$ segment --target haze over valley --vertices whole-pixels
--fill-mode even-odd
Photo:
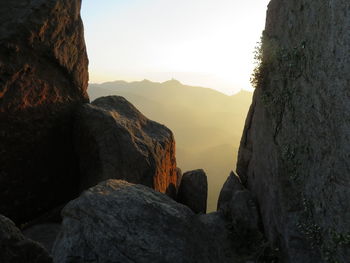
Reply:
[[[91,101],[101,96],[116,95],[123,96],[135,106],[147,117],[165,125],[172,130],[175,136],[177,165],[183,172],[194,169],[203,168],[208,176],[208,211],[215,211],[219,192],[230,171],[235,169],[239,144],[245,120],[251,101],[252,93],[247,91],[242,91],[234,95],[230,96],[208,88],[197,87],[185,85],[174,79],[162,83],[146,80],[133,82],[117,81],[100,84],[90,84],[88,91]]]
[[[350,68],[349,0],[323,1],[309,1],[253,0],[249,1],[215,0],[14,0],[0,2],[0,263],[24,262],[29,263],[164,263],[350,263],[350,102],[349,98]]]

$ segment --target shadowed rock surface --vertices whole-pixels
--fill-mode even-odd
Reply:
[[[269,5],[266,27],[263,38],[262,53],[262,62],[257,79],[258,86],[248,115],[240,147],[237,171],[243,182],[258,200],[266,236],[275,246],[281,248],[284,262],[348,262],[350,257],[350,158],[350,105],[349,101],[350,65],[350,4],[349,0],[321,1],[283,0],[272,0]]]
[[[29,220],[46,210],[72,198],[76,192],[77,184],[78,167],[74,158],[71,139],[72,119],[72,113],[77,105],[89,100],[86,92],[88,80],[88,61],[85,46],[82,22],[80,16],[80,0],[40,0],[34,1],[14,0],[12,1],[1,1],[0,6],[0,159],[0,213],[8,216],[18,223]]]
[[[178,166],[176,169],[177,178],[177,182],[176,186],[177,192],[178,190],[182,179],[183,173],[182,175],[182,171]]]
[[[56,223],[47,223],[43,224],[40,224],[31,226],[27,228],[26,228],[22,231],[24,236],[28,238],[41,244],[47,251],[51,252],[53,245],[58,234],[61,229],[61,225]]]
[[[189,207],[196,213],[206,213],[207,205],[207,198],[208,188],[207,177],[205,173],[201,168],[197,170],[189,171],[184,173],[182,177],[177,196],[177,201]]]
[[[145,185],[174,197],[176,193],[177,177],[175,150],[175,142],[172,132],[164,126],[148,119],[138,111],[135,107],[122,97],[116,96],[99,98],[90,104],[86,104],[81,107],[76,117],[75,134],[75,143],[82,176],[80,182],[81,189],[85,189],[107,179],[122,179],[133,183],[137,183]]]
[[[229,210],[229,205],[231,201],[233,195],[238,191],[244,190],[245,189],[241,182],[240,178],[232,171],[231,172],[229,176],[225,182],[220,192],[219,198],[218,199],[217,210],[222,210],[226,215],[226,211]]]
[[[234,256],[231,244],[230,234],[225,227],[227,222],[220,214],[201,215],[197,216],[189,208],[174,201],[165,195],[142,185],[135,185],[119,180],[108,180],[86,191],[77,199],[70,202],[63,210],[63,228],[54,246],[53,255],[56,263],[73,262],[121,262],[125,263],[132,262],[144,263],[183,262],[237,262]]]
[[[11,220],[1,215],[0,216],[0,262],[5,263],[51,263],[52,259],[47,251],[37,243],[24,237],[20,231]]]
[[[218,212],[222,213],[230,223],[232,232],[234,236],[239,236],[240,240],[235,240],[235,248],[242,253],[248,254],[259,246],[263,241],[263,235],[260,228],[260,217],[257,205],[252,195],[242,184],[239,177],[232,171],[224,184],[224,185],[220,193],[218,204]]]
[[[253,198],[251,193],[247,190],[242,190],[234,193],[230,201],[229,206],[229,217],[231,221],[234,233],[239,236],[244,237],[244,241],[241,239],[241,246],[251,246],[253,242],[258,241],[262,238],[259,227],[260,220],[258,208]]]

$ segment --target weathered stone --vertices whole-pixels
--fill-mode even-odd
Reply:
[[[265,32],[263,36],[262,61],[257,78],[257,86],[241,142],[237,171],[243,182],[256,198],[259,204],[266,236],[275,246],[280,247],[284,262],[348,262],[350,257],[350,158],[350,105],[349,101],[350,65],[350,0],[322,1],[286,0],[272,0],[269,5]]]
[[[225,214],[229,209],[229,205],[233,195],[238,191],[244,190],[244,186],[243,186],[239,177],[232,171],[231,172],[229,176],[225,182],[222,189],[221,188],[220,194],[218,199],[217,210],[222,210]]]
[[[84,262],[120,262],[127,263],[131,262],[146,263],[152,262],[157,263],[167,262],[172,263],[202,262],[206,263],[211,262],[237,262],[231,248],[231,237],[226,228],[226,221],[220,214],[196,216],[189,208],[176,202],[165,195],[142,185],[135,185],[119,180],[108,180],[86,191],[77,199],[70,202],[63,210],[63,222],[62,231],[59,235],[53,248],[54,261],[58,263],[73,262],[77,263]]]
[[[205,173],[201,168],[197,170],[189,171],[184,173],[182,177],[177,196],[177,201],[189,207],[196,213],[206,213],[207,205],[207,198],[208,188],[207,177]]]
[[[48,263],[52,262],[52,258],[51,258],[46,250],[37,243],[24,237],[20,231],[11,220],[1,215],[0,216],[0,262],[5,263]]]
[[[82,22],[80,16],[80,0],[38,0],[34,1],[14,0],[12,1],[1,1],[0,6],[0,159],[0,213],[8,216],[18,223],[32,219],[44,211],[72,198],[76,192],[77,184],[78,167],[74,158],[71,141],[72,113],[77,105],[89,100],[86,92],[88,80],[88,61],[85,46]]]
[[[245,262],[241,260],[241,255],[237,254],[234,245],[236,240],[241,240],[241,237],[232,233],[231,223],[221,213],[215,212],[205,214],[197,214],[199,223],[200,221],[200,226],[208,231],[208,235],[213,238],[211,238],[210,251],[218,251],[220,256],[216,258],[218,260],[212,262],[221,262],[219,258],[223,258],[232,259],[231,263],[238,262]],[[194,223],[198,220],[196,219]]]
[[[254,237],[260,233],[259,224],[260,219],[259,212],[255,202],[253,199],[252,194],[247,190],[241,190],[243,191],[238,191],[234,193],[229,204],[230,214],[230,219],[232,220],[232,224],[238,234],[239,232],[241,236],[246,236],[254,235]]]
[[[75,141],[76,149],[79,160],[81,174],[80,185],[82,190],[87,188],[107,179],[122,179],[132,183],[137,183],[145,185],[163,193],[167,193],[173,197],[176,193],[177,178],[176,173],[175,142],[172,132],[164,126],[148,119],[138,111],[135,107],[122,97],[117,96],[101,97],[90,104],[83,105],[77,113],[75,129]]]

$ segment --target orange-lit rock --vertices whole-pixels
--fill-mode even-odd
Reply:
[[[76,192],[78,169],[73,153],[71,139],[72,113],[78,105],[88,101],[86,90],[88,81],[88,61],[85,47],[83,27],[80,15],[80,0],[42,0],[32,1],[14,0],[12,1],[1,1],[0,6],[0,159],[0,212],[18,223],[26,221],[51,208],[72,198]]]
[[[164,126],[148,119],[138,111],[135,107],[122,97],[116,96],[99,98],[90,104],[86,104],[81,107],[76,116],[75,133],[75,146],[79,162],[81,174],[80,185],[81,189],[85,189],[107,179],[122,179],[134,183],[138,183],[151,187],[159,192],[166,193],[174,198],[176,193],[177,177],[175,150],[175,142],[172,132]]]
[[[1,10],[0,19],[1,28],[0,34],[0,112],[8,113],[35,107],[69,103],[88,99],[86,91],[88,82],[88,62],[85,45],[83,27],[80,15],[81,0],[50,0],[28,1],[14,0],[0,3]]]

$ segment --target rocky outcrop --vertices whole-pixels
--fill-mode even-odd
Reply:
[[[244,253],[248,253],[254,249],[252,248],[259,246],[263,240],[263,235],[261,231],[261,227],[259,211],[256,203],[251,193],[242,185],[239,177],[232,171],[224,184],[224,185],[220,193],[218,203],[218,212],[223,214],[230,223],[232,232],[234,236],[239,236],[241,240],[236,240],[235,245],[236,249]]]
[[[108,180],[86,191],[77,199],[70,202],[63,210],[63,223],[62,230],[57,239],[53,251],[54,261],[57,263],[72,262],[120,262],[126,263],[131,262],[145,263],[156,262],[224,262],[240,262],[235,257],[232,247],[232,237],[226,227],[227,221],[219,214],[201,215],[197,216],[187,207],[176,202],[165,195],[142,185],[135,185],[119,180]]]
[[[225,211],[229,210],[229,206],[233,195],[238,191],[244,190],[245,189],[241,182],[240,178],[232,171],[231,172],[229,176],[225,182],[220,192],[218,200],[217,209],[217,210],[221,210]]]
[[[262,61],[255,75],[256,88],[252,105],[248,115],[240,147],[237,171],[242,181],[254,195],[259,204],[266,236],[275,246],[280,248],[284,262],[347,262],[350,257],[350,212],[349,208],[350,192],[350,161],[349,157],[350,119],[349,87],[350,75],[350,36],[349,31],[350,23],[349,14],[350,4],[348,0],[323,1],[285,0],[272,0],[269,5],[266,26],[262,41]]]
[[[132,183],[137,183],[145,185],[174,197],[176,193],[177,175],[175,153],[175,142],[172,132],[166,127],[148,119],[138,111],[135,107],[122,97],[116,96],[99,98],[90,104],[83,105],[79,110],[76,117],[75,134],[75,144],[80,166],[81,174],[80,185],[81,189],[85,189],[107,179],[122,179]]]
[[[207,177],[205,173],[201,168],[197,170],[189,171],[184,173],[182,177],[180,185],[178,190],[177,199],[178,202],[188,206],[196,213],[206,213],[207,205],[207,198],[208,188]]]
[[[247,190],[242,190],[234,193],[230,201],[229,206],[229,217],[231,220],[233,229],[236,234],[242,237],[245,237],[245,241],[241,243],[247,245],[248,241],[259,241],[260,238],[262,238],[259,227],[260,219],[259,215],[258,208],[253,198],[251,193]]]
[[[0,212],[8,216],[17,222],[23,222],[36,216],[47,209],[68,200],[73,197],[76,191],[78,168],[73,154],[71,138],[72,114],[76,105],[89,101],[86,91],[88,80],[88,61],[85,46],[82,22],[80,16],[81,0],[42,0],[32,1],[15,0],[0,2],[0,162]]]
[[[24,262],[29,263],[51,263],[52,259],[49,255],[47,251],[37,243],[26,238],[22,234],[12,221],[5,217],[0,214],[0,262],[9,263],[20,263]]]

